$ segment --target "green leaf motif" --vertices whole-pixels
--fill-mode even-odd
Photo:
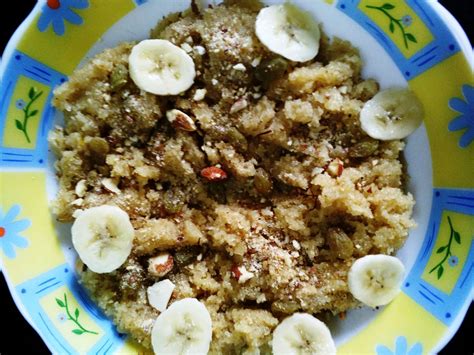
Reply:
[[[381,6],[381,7],[386,10],[390,10],[395,8],[395,6],[389,3],[386,3]]]
[[[442,265],[440,265],[437,272],[437,276],[438,280],[441,278],[444,272],[444,269]]]
[[[79,309],[76,308],[75,311],[75,318],[77,319],[79,316]]]
[[[16,128],[22,131],[23,131],[23,126],[21,122],[22,121],[16,120],[15,119]]]
[[[455,231],[454,231],[454,237],[455,241],[459,244],[461,244],[461,238],[459,232]]]
[[[36,94],[36,89],[33,87],[31,87],[28,93],[29,100],[30,99],[32,100]]]
[[[443,246],[439,248],[436,252],[437,254],[438,252],[438,254],[443,252],[447,247],[448,246]]]
[[[66,307],[65,306],[64,302],[61,300],[57,298],[55,298],[57,304],[62,308]]]
[[[83,330],[79,329],[76,329],[72,330],[72,333],[79,335],[83,334],[84,332]]]
[[[408,40],[412,42],[417,43],[417,41],[415,37],[415,36],[410,33],[406,33],[405,35]]]
[[[395,29],[395,27],[393,23],[394,22],[390,22],[389,28],[391,33],[394,33]]]
[[[38,115],[38,110],[34,110],[28,115],[31,117],[36,115],[37,113]]]

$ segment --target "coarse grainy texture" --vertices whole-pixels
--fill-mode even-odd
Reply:
[[[64,113],[66,125],[51,132],[50,143],[58,158],[59,192],[52,208],[60,221],[72,221],[75,211],[104,204],[117,205],[128,213],[136,232],[132,254],[121,268],[109,274],[95,274],[86,268],[80,272],[82,282],[102,309],[114,320],[120,331],[129,333],[145,347],[150,347],[150,330],[158,313],[146,301],[146,288],[161,278],[148,272],[148,260],[166,249],[174,258],[174,268],[165,276],[176,285],[170,302],[186,297],[196,297],[205,304],[213,321],[212,353],[248,353],[267,348],[273,330],[281,319],[295,312],[307,312],[321,316],[327,313],[337,314],[359,305],[348,290],[347,273],[354,260],[368,254],[393,254],[403,243],[413,222],[411,216],[414,199],[403,190],[404,170],[400,157],[405,144],[401,141],[378,141],[370,138],[360,129],[359,114],[364,103],[378,91],[377,82],[360,77],[362,63],[358,51],[344,40],[322,37],[319,56],[307,63],[290,62],[268,51],[254,35],[254,24],[258,8],[228,3],[197,13],[190,12],[169,16],[152,31],[152,37],[166,39],[189,50],[196,66],[197,76],[193,87],[181,96],[159,97],[139,90],[128,76],[128,56],[134,43],[125,43],[98,55],[71,76],[69,81],[55,91],[54,105]],[[184,130],[171,124],[164,113],[172,108],[185,112],[195,123],[197,130]]]

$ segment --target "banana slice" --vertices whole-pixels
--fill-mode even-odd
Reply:
[[[325,324],[311,315],[306,313],[296,313],[281,322],[273,332],[272,349],[274,355],[301,354],[322,354],[327,355],[332,354],[336,354],[336,347],[329,330]]]
[[[287,3],[279,5],[275,5],[263,8],[259,13],[256,20],[256,34],[259,40],[271,51],[293,61],[300,62],[304,62],[313,59],[317,54],[319,50],[320,32],[318,25],[311,16],[294,5]]]
[[[391,302],[399,293],[401,284],[403,280],[405,269],[401,261],[395,257],[384,255],[367,255],[355,261],[348,274],[348,280],[349,290],[356,299],[369,306],[373,307],[385,305]]]
[[[193,60],[185,51],[167,40],[155,39],[142,41],[134,46],[129,57],[129,69],[131,78],[139,88],[156,95],[177,95],[189,89],[192,85],[196,74]]]
[[[195,298],[185,298],[174,303],[165,311],[158,316],[152,330],[151,337],[153,349],[156,354],[207,354],[212,336],[212,323],[210,315],[205,306]]]
[[[370,137],[381,140],[388,140],[403,139],[412,133],[421,125],[424,114],[423,106],[417,97],[410,90],[394,88],[382,91],[377,94],[370,100],[366,102],[361,111],[360,116],[361,127]]]
[[[102,205],[104,206],[93,207],[83,211],[74,222],[71,231],[73,244],[80,258],[89,269],[97,273],[108,273],[113,271],[120,267],[126,260],[130,254],[132,247],[132,243],[134,236],[134,230],[127,213],[115,206]]]

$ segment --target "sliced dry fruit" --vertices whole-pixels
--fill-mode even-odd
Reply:
[[[193,119],[187,114],[181,111],[176,109],[173,109],[166,112],[166,116],[168,120],[174,128],[186,131],[193,132],[191,131],[196,131],[197,128],[195,123]]]
[[[173,269],[174,264],[174,260],[171,254],[167,252],[162,252],[156,256],[149,259],[148,262],[148,272],[152,275],[156,277],[163,277]]]
[[[210,182],[218,182],[226,180],[228,176],[226,172],[222,169],[216,166],[210,166],[212,167],[208,167],[201,170],[201,176]]]

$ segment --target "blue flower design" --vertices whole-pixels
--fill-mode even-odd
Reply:
[[[89,0],[47,0],[43,8],[37,24],[38,29],[42,32],[46,31],[51,24],[56,35],[62,36],[65,31],[65,25],[64,20],[72,24],[79,25],[83,23],[83,19],[71,9],[86,9],[89,5]]]
[[[401,18],[401,20],[402,24],[406,27],[410,26],[413,22],[413,20],[411,16],[407,15],[406,15]]]
[[[448,264],[452,267],[456,266],[457,264],[458,266],[459,260],[457,256],[451,256],[448,260]]]
[[[407,341],[405,336],[398,336],[395,342],[395,349],[396,350],[392,351],[387,347],[383,345],[377,345],[376,350],[377,355],[422,355],[422,351],[423,349],[422,344],[418,342],[413,345],[409,350]]]
[[[452,98],[449,102],[449,107],[454,110],[461,114],[450,122],[448,128],[451,131],[456,131],[466,129],[459,142],[459,145],[464,148],[471,144],[474,139],[474,87],[470,85],[463,85],[462,89],[465,100],[458,98]]]
[[[26,105],[26,102],[24,100],[20,99],[18,99],[15,103],[16,108],[20,110],[23,110]]]
[[[11,259],[15,258],[16,252],[14,247],[21,248],[26,248],[28,245],[28,240],[18,234],[30,226],[30,221],[26,219],[23,219],[15,221],[21,210],[20,206],[14,204],[10,209],[4,216],[2,209],[0,209],[0,247],[3,251],[6,256]]]

